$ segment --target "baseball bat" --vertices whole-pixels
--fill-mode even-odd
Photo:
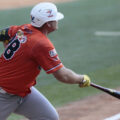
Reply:
[[[93,83],[91,83],[90,86],[91,86],[105,92],[111,95],[112,96],[116,97],[116,98],[120,99],[120,91],[119,91],[112,89],[101,86]]]

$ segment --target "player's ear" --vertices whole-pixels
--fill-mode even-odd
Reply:
[[[47,22],[46,25],[50,28],[51,27],[51,23],[49,22]]]

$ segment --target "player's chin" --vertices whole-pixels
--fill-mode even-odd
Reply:
[[[54,29],[53,32],[57,30],[59,29]]]

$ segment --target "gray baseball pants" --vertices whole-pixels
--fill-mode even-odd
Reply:
[[[24,116],[30,120],[59,120],[58,114],[55,109],[47,99],[37,90],[35,89],[37,88],[32,87],[31,89],[31,93],[25,97],[23,98],[19,96],[7,94],[4,94],[0,93],[0,120],[7,120],[8,116],[12,113],[14,113]]]

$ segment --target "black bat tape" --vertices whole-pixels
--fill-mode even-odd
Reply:
[[[91,84],[92,88],[93,87],[101,90],[119,99],[120,99],[120,91],[114,90],[115,89],[106,88],[96,84],[92,83]]]

